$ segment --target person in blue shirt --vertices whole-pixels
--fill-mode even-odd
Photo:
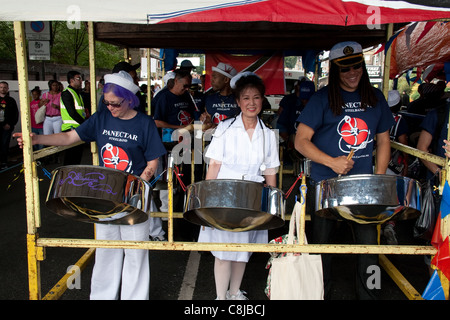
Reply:
[[[448,128],[450,103],[444,100],[442,100],[440,104],[436,105],[435,108],[428,112],[421,124],[421,131],[417,145],[417,149],[426,152],[430,152],[441,157],[446,157],[446,150],[445,150]],[[425,178],[430,179],[434,175],[438,178],[437,181],[441,181],[440,177],[441,169],[437,164],[421,159],[421,160],[428,170]]]
[[[297,123],[296,121],[306,105],[309,100],[315,91],[315,87],[313,82],[306,79],[301,79],[303,80],[298,80],[295,86],[295,92],[286,96],[280,101],[280,105],[281,111],[279,117],[277,121],[277,129],[279,129],[279,133],[283,140],[288,141],[290,137],[296,133],[297,127]]]
[[[240,110],[231,89],[230,84],[231,79],[238,73],[231,65],[220,62],[217,66],[212,67],[211,84],[214,93],[205,96],[205,106],[206,112],[200,117],[200,121],[212,127],[216,127],[221,121],[239,114]]]
[[[172,85],[166,90],[160,92],[153,98],[152,105],[154,108],[154,116],[155,122],[158,128],[163,128],[178,129],[183,128],[191,124],[194,119],[195,106],[192,100],[186,92],[188,91],[191,85],[192,77],[189,72],[178,69],[174,71],[175,78]]]
[[[105,75],[104,102],[108,111],[95,113],[74,130],[48,135],[39,135],[31,134],[32,144],[57,145],[70,145],[79,141],[96,142],[98,149],[100,166],[121,170],[140,177],[147,182],[154,174],[158,164],[158,158],[166,153],[152,118],[134,109],[139,103],[136,93],[140,88],[134,84],[130,75],[124,71],[113,74]],[[94,268],[92,274],[90,299],[95,300],[112,300],[120,298],[124,300],[144,300],[149,298],[149,291],[150,271],[148,250],[124,249],[113,249],[97,248]],[[105,240],[115,240],[148,241],[149,220],[141,223],[132,225],[96,224],[96,239]],[[22,133],[16,133],[19,146],[23,147]]]
[[[361,45],[355,42],[350,42],[337,43],[330,51],[330,61],[329,84],[314,94],[298,118],[299,125],[297,129],[295,141],[295,148],[304,156],[312,160],[307,198],[307,210],[314,208],[315,186],[319,181],[337,177],[338,175],[369,174],[385,174],[390,157],[390,142],[389,131],[394,123],[393,116],[381,91],[371,86],[365,64]],[[369,267],[378,264],[377,255],[358,255],[358,262],[356,292],[359,299],[376,299],[376,293],[367,286],[367,280],[371,273],[367,273]],[[312,214],[313,228],[313,243],[329,243],[331,233],[337,220],[328,219]],[[377,234],[376,225],[352,223],[356,242],[360,244],[377,244]],[[325,292],[325,298],[330,298],[331,286],[331,255],[322,255]],[[374,149],[375,138],[377,143],[376,162],[376,168],[374,173],[372,156]],[[354,155],[352,159],[347,158],[353,149]]]

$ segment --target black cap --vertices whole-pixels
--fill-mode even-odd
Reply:
[[[120,71],[124,71],[128,72],[137,70],[140,66],[141,65],[140,63],[133,65],[130,64],[124,61],[117,63],[114,67],[112,71],[112,73],[117,73]]]

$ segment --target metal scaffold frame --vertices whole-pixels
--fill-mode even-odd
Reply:
[[[29,296],[30,300],[51,299],[58,299],[67,288],[66,281],[70,274],[65,275],[44,298],[41,293],[40,262],[45,260],[45,247],[88,248],[86,252],[76,264],[81,270],[90,261],[96,248],[118,248],[156,250],[191,251],[239,251],[262,252],[294,252],[348,254],[379,254],[381,264],[395,280],[409,299],[421,299],[420,295],[400,274],[384,255],[389,254],[412,255],[433,255],[437,252],[433,246],[377,245],[326,245],[304,244],[293,245],[281,244],[255,244],[174,242],[173,231],[173,219],[181,217],[173,212],[173,169],[168,167],[168,186],[169,202],[167,215],[168,219],[168,242],[136,241],[121,241],[86,239],[39,238],[38,232],[40,221],[39,189],[36,166],[36,160],[40,158],[67,148],[51,147],[33,153],[30,136],[31,128],[29,105],[26,48],[24,34],[24,22],[16,21],[14,25],[14,29],[21,110],[21,120],[24,144],[23,150],[27,224],[28,277],[29,287]],[[447,173],[446,180],[449,180],[448,160],[437,157],[397,143],[392,143],[392,147],[413,155],[444,166]],[[93,22],[88,22],[89,34],[89,45],[90,71],[91,79],[95,79],[95,46]],[[96,111],[96,82],[91,80],[91,91],[92,111]],[[448,215],[441,225],[441,233],[445,238],[449,233]],[[383,93],[387,94],[386,85],[389,79],[389,59],[385,63],[385,89]],[[91,143],[94,164],[98,165],[97,149],[95,143]],[[442,281],[447,300],[449,289],[448,281]],[[152,216],[160,216],[165,214],[152,212]],[[392,25],[389,26],[390,34],[392,34]],[[443,275],[440,279],[446,279]]]

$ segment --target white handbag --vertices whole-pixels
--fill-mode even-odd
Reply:
[[[270,278],[270,300],[323,300],[324,291],[323,284],[323,276],[321,255],[304,253],[299,254],[295,253],[286,253],[274,258],[271,263]],[[287,244],[293,244],[296,239],[294,229],[297,235],[300,235],[300,214],[304,215],[305,205],[300,204],[300,202],[296,202],[290,221],[289,233],[287,239]],[[305,244],[307,243],[305,234]]]
[[[46,105],[43,105],[36,111],[35,116],[35,120],[36,124],[38,124],[44,122],[46,113]]]

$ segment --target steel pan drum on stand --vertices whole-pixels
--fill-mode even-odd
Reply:
[[[70,219],[84,222],[110,224],[132,225],[145,222],[149,216],[151,197],[151,189],[150,184],[139,177],[118,170],[96,166],[80,165],[59,167],[52,172],[52,179],[47,196],[46,205],[51,211],[59,215]]]
[[[389,220],[402,220],[415,218],[419,216],[421,208],[420,203],[421,192],[419,183],[413,179],[405,177],[393,175],[380,175],[364,174],[360,175],[343,176],[321,181],[316,186],[316,215],[327,218],[334,219],[343,219],[353,221],[362,224],[381,224]]]
[[[189,185],[186,191],[186,200],[184,212],[184,218],[192,223],[200,225],[207,226],[227,231],[232,231],[236,232],[254,230],[267,230],[284,226],[285,212],[285,201],[283,192],[281,190],[255,182],[242,180],[220,179],[215,180],[206,180]]]

